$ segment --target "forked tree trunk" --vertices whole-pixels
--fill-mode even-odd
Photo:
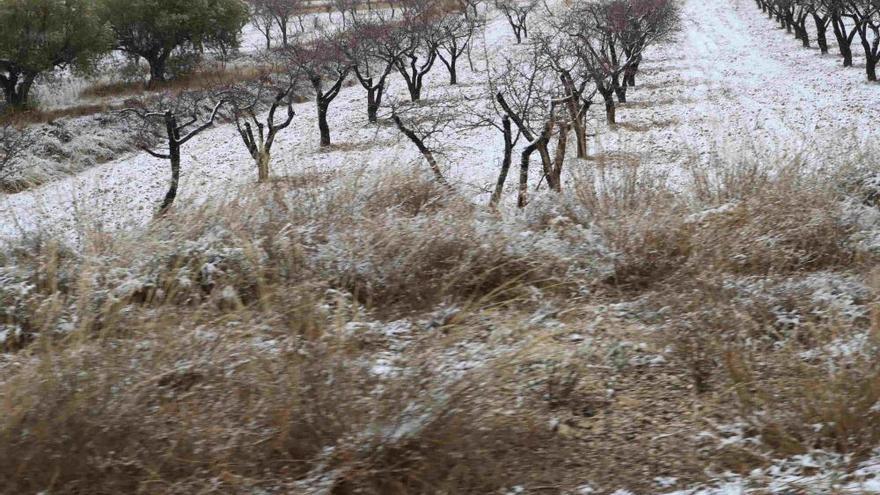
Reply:
[[[843,60],[843,67],[851,67],[853,64],[853,57],[851,44],[852,42],[852,33],[846,34],[846,25],[842,17],[838,15],[832,16],[832,23],[833,31],[838,42],[838,48]]]
[[[878,45],[880,45],[880,32],[876,32],[868,33],[868,25],[863,25],[858,28],[860,39],[864,52],[866,65],[866,73],[868,81],[874,82],[878,80],[877,72],[878,54]],[[873,38],[869,37],[873,34]]]
[[[453,58],[450,63],[447,67],[449,73],[450,79],[449,85],[457,85],[457,66],[456,68],[457,59]]]

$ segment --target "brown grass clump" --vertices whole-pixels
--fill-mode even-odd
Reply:
[[[725,170],[712,179],[698,175],[687,194],[677,193],[634,172],[623,171],[610,185],[597,190],[579,189],[577,198],[595,212],[608,240],[617,254],[613,284],[624,287],[644,288],[675,275],[691,279],[703,273],[717,274],[768,275],[823,270],[849,266],[855,261],[856,251],[849,239],[857,227],[843,212],[842,197],[829,178],[812,175],[800,169],[771,173],[746,167],[732,172]]]
[[[32,109],[28,109],[0,114],[0,124],[7,124],[15,126],[23,126],[33,124],[50,123],[63,118],[75,118],[109,112],[122,109],[124,107],[105,104],[86,104],[60,109],[48,110]]]
[[[0,492],[5,493],[195,493],[242,493],[259,488],[300,493],[319,476],[329,493],[434,493],[438,488],[454,493],[485,493],[497,491],[517,480],[528,481],[532,475],[519,470],[528,462],[549,466],[555,456],[542,451],[542,436],[524,418],[495,416],[484,404],[476,383],[465,379],[455,385],[436,380],[379,380],[359,364],[362,357],[344,342],[328,339],[305,345],[276,336],[280,346],[263,350],[246,342],[255,322],[242,313],[234,318],[241,326],[170,314],[131,328],[138,339],[80,346],[73,352],[52,352],[8,375],[0,385],[2,416],[0,420]]]
[[[42,238],[3,248],[0,259],[0,437],[0,493],[251,493],[255,492],[352,494],[505,493],[518,484],[527,492],[569,493],[586,482],[600,490],[657,491],[655,477],[678,477],[684,483],[704,480],[708,468],[745,472],[784,457],[821,449],[866,457],[880,442],[876,298],[869,243],[876,221],[860,187],[840,187],[836,176],[745,167],[702,174],[684,186],[634,167],[598,168],[580,177],[564,195],[537,195],[527,210],[508,215],[485,210],[420,174],[394,173],[354,177],[309,173],[248,188],[241,196],[178,209],[140,231],[87,234],[76,249]],[[743,425],[743,440],[720,449],[695,438],[708,424]]]
[[[876,362],[878,348],[876,316],[867,333],[856,333],[847,323],[833,322],[814,325],[807,330],[814,337],[808,342],[789,341],[773,352],[754,353],[741,349],[728,349],[724,363],[741,416],[747,423],[760,448],[771,451],[773,457],[785,457],[820,450],[852,455],[855,462],[866,459],[880,441],[880,413],[876,405],[880,397],[880,377]]]
[[[259,66],[231,66],[224,65],[204,67],[165,82],[158,83],[154,87],[148,88],[141,81],[98,84],[83,90],[81,96],[103,98],[110,97],[137,96],[157,91],[177,93],[185,91],[201,91],[233,85],[245,82],[257,81],[272,73],[273,69],[269,67]]]
[[[348,215],[363,205],[363,198],[342,185],[318,200],[313,189],[277,182],[251,196],[196,210],[175,212],[138,233],[93,236],[75,250],[47,241],[4,251],[2,330],[17,328],[22,339],[3,338],[8,356],[0,365],[0,493],[247,493],[259,489],[302,494],[321,485],[334,494],[493,493],[515,485],[542,486],[561,483],[568,449],[544,423],[513,404],[517,397],[490,356],[471,374],[445,372],[455,363],[428,328],[422,349],[401,354],[394,374],[377,373],[372,367],[383,350],[395,346],[369,309],[357,303],[328,262],[345,264],[358,258],[328,258],[339,241],[377,243],[383,231],[398,249],[371,246],[370,260],[379,268],[366,272],[371,296],[385,305],[434,310],[426,304],[444,298],[480,311],[479,296],[515,286],[522,273],[556,271],[562,260],[551,261],[548,269],[522,255],[511,255],[517,270],[497,266],[507,261],[489,253],[511,238],[501,229],[488,241],[475,234],[475,212],[457,204],[457,198],[428,201],[430,185],[387,180],[377,187],[390,190],[371,197],[370,216],[389,202],[405,205],[372,222]],[[494,325],[460,311],[462,321],[474,320],[487,327],[512,326],[525,317],[509,312]],[[459,339],[476,339],[477,330],[461,323]],[[400,257],[403,245],[413,251]]]
[[[661,325],[678,364],[688,370],[693,388],[707,405],[724,404],[710,413],[717,422],[745,424],[745,441],[725,446],[714,458],[720,468],[746,472],[778,459],[819,450],[851,454],[855,460],[865,459],[880,442],[877,410],[877,319],[869,317],[877,297],[870,275],[872,257],[864,257],[854,240],[865,226],[846,210],[863,201],[841,186],[841,175],[808,172],[799,166],[768,171],[754,166],[717,170],[712,176],[699,174],[684,195],[655,196],[651,202],[604,200],[610,205],[599,219],[617,256],[614,281],[639,296],[646,322]]]

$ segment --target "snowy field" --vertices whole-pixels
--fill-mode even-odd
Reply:
[[[849,158],[841,151],[853,143],[867,143],[875,137],[880,86],[865,82],[862,71],[840,69],[838,57],[800,48],[800,43],[774,27],[749,0],[686,0],[683,11],[684,25],[677,42],[655,48],[647,56],[639,86],[631,91],[630,102],[619,107],[619,129],[606,128],[597,104],[592,111],[592,129],[596,134],[589,152],[603,157],[600,165],[613,168],[639,166],[675,175],[695,166],[705,167],[725,161],[756,160],[797,155],[817,164],[830,165]],[[69,233],[86,220],[107,230],[141,225],[150,217],[167,186],[167,164],[143,153],[121,158],[36,189],[0,198],[0,236],[11,236],[38,228]],[[364,92],[357,84],[343,90],[329,116],[335,146],[325,151],[318,147],[314,104],[298,103],[292,127],[279,135],[273,154],[273,173],[277,176],[324,173],[345,169],[362,170],[425,166],[415,148],[390,125],[367,125]],[[254,181],[255,170],[233,126],[226,124],[202,134],[184,148],[181,204],[207,194],[235,195],[240,187]],[[483,201],[497,174],[503,140],[496,130],[449,129],[441,139],[446,152],[441,161],[449,178]],[[439,64],[427,78],[426,101],[478,100],[487,96],[485,74],[468,71],[464,60],[459,87],[447,86],[445,69]],[[491,19],[484,41],[491,64],[499,52],[518,49],[503,17]],[[405,88],[398,76],[392,80],[389,98],[405,99]],[[571,159],[567,167],[569,174],[594,163]],[[247,44],[259,46],[259,33],[248,33]],[[478,55],[477,66],[486,66]]]
[[[683,28],[673,42],[651,48],[627,103],[618,106],[618,127],[608,128],[600,100],[591,109],[588,131],[591,135],[588,160],[575,159],[572,147],[565,166],[567,187],[585,172],[635,170],[676,183],[690,173],[715,171],[745,163],[770,168],[791,159],[806,162],[809,167],[835,168],[856,159],[849,150],[876,151],[880,85],[866,82],[858,45],[854,45],[856,69],[842,69],[831,38],[831,54],[821,55],[818,48],[807,49],[763,15],[752,0],[683,0]],[[645,449],[664,443],[744,445],[755,438],[743,424],[707,425],[699,434],[675,424],[683,415],[701,416],[701,412],[674,409],[687,401],[662,396],[663,375],[676,363],[660,324],[625,319],[637,304],[622,295],[619,303],[609,304],[591,294],[576,302],[590,308],[562,323],[564,311],[539,312],[522,326],[535,341],[522,340],[523,349],[540,342],[541,329],[553,337],[551,345],[588,352],[603,356],[630,349],[634,356],[623,363],[640,376],[652,375],[637,391],[622,379],[615,390],[601,378],[615,373],[610,366],[597,366],[591,378],[608,402],[616,399],[614,414],[598,415],[610,425],[631,405],[657,421],[627,425],[640,435],[657,434]],[[137,229],[149,223],[168,186],[168,162],[135,152],[18,194],[0,195],[0,240],[16,239],[35,231],[76,241],[82,231]],[[272,152],[272,176],[277,179],[369,175],[384,171],[429,170],[417,148],[386,120],[377,125],[367,122],[365,91],[356,82],[345,87],[332,105],[329,117],[333,146],[320,149],[315,106],[311,101],[296,104],[293,125],[279,134]],[[457,121],[431,141],[437,145],[439,161],[448,180],[475,202],[486,205],[499,170],[504,137],[494,128],[468,126],[491,96],[485,67],[497,67],[503,56],[520,49],[505,19],[493,10],[484,36],[474,41],[475,72],[462,57],[457,86],[448,86],[448,73],[439,61],[427,78],[420,110],[429,112],[442,102],[458,108]],[[747,474],[703,473],[710,482],[701,486],[671,477],[653,478],[656,495],[836,494],[880,493],[880,450],[859,459],[820,451],[769,462]],[[178,209],[195,206],[211,198],[234,198],[254,190],[257,171],[233,124],[222,122],[184,145]],[[416,339],[421,323],[404,319],[391,322],[370,321],[364,313],[365,322],[349,321],[345,331],[380,334],[390,345],[372,355],[371,374],[389,377],[404,367],[401,350]],[[512,351],[502,340],[449,348],[434,365],[456,375]],[[248,25],[242,50],[253,55],[264,47],[263,36]],[[393,74],[386,102],[409,101],[404,81]],[[77,82],[62,94],[41,97],[56,106],[68,105],[85,83]],[[815,272],[823,290],[838,278],[849,281],[842,269],[840,274]],[[602,480],[584,480],[577,495],[597,494]],[[590,261],[589,241],[572,258]],[[759,284],[747,274],[736,273],[730,280]],[[508,178],[508,202],[514,199],[515,180]],[[275,339],[258,342],[274,353]],[[633,434],[635,449],[649,443]],[[600,446],[590,444],[591,455],[601,456]],[[637,402],[646,389],[653,401]],[[509,494],[527,493],[523,487],[513,487]],[[705,214],[723,214],[728,204]],[[636,495],[621,489],[613,495]],[[438,309],[454,314],[458,307]],[[674,393],[691,394],[683,386]],[[511,220],[505,229],[521,226]],[[829,298],[841,295],[828,288]]]

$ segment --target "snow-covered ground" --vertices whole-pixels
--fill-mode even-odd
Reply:
[[[708,165],[719,160],[755,159],[768,161],[784,156],[800,155],[818,165],[838,164],[848,159],[845,149],[855,144],[866,143],[876,138],[880,86],[866,82],[864,71],[858,68],[843,69],[834,53],[822,56],[817,48],[809,50],[762,15],[753,2],[746,0],[725,0],[711,1],[689,0],[684,3],[683,27],[678,42],[650,53],[642,80],[647,86],[634,90],[632,99],[639,109],[625,108],[619,113],[621,122],[654,125],[649,131],[640,133],[604,134],[604,145],[613,151],[628,150],[642,155],[644,162],[665,166],[693,164]]]
[[[866,83],[863,70],[841,68],[837,57],[801,48],[798,41],[780,31],[748,0],[685,0],[683,30],[676,42],[655,48],[648,54],[639,86],[631,91],[630,103],[620,106],[620,128],[612,130],[603,125],[598,104],[592,112],[596,135],[590,152],[608,157],[600,163],[612,167],[638,164],[675,174],[695,165],[710,166],[721,160],[774,158],[798,153],[823,166],[848,160],[846,150],[852,143],[867,143],[875,138],[880,85]],[[36,189],[0,198],[0,237],[41,227],[70,233],[86,219],[110,229],[143,224],[151,215],[165,191],[168,178],[167,163],[143,154],[123,157]],[[293,126],[279,135],[273,155],[273,174],[279,176],[350,169],[425,167],[414,147],[390,125],[373,126],[367,123],[365,94],[357,84],[344,89],[334,104],[330,117],[335,147],[325,151],[318,147],[314,104],[297,104]],[[185,146],[181,198],[182,205],[206,194],[233,194],[255,179],[255,168],[231,125],[221,125],[197,137]],[[452,129],[444,137],[442,162],[451,180],[478,196],[495,180],[502,147],[502,136],[493,129]],[[460,87],[447,86],[445,68],[439,64],[426,80],[426,101],[486,97],[486,74],[470,72],[463,61]],[[498,16],[490,21],[485,38],[490,61],[500,53],[517,49],[505,20]],[[405,88],[399,77],[392,79],[390,98],[405,99]],[[571,160],[567,168],[571,171],[601,162]],[[252,45],[260,40],[255,36],[248,37]],[[478,56],[477,66],[486,66]]]

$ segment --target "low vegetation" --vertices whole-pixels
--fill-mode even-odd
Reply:
[[[77,248],[40,236],[2,250],[3,364],[0,478],[12,491],[189,493],[195,490],[234,492],[261,487],[274,491],[326,489],[333,493],[487,493],[519,486],[574,488],[589,480],[597,486],[650,487],[652,483],[622,469],[599,479],[596,467],[576,465],[579,457],[591,458],[602,437],[572,435],[572,421],[606,412],[593,387],[628,380],[633,392],[652,389],[651,373],[672,373],[681,388],[669,401],[697,401],[703,411],[683,417],[685,445],[663,447],[694,458],[673,468],[697,481],[697,464],[747,472],[776,458],[823,449],[865,458],[877,443],[874,293],[869,267],[876,253],[866,242],[880,227],[865,200],[871,179],[858,169],[828,174],[787,167],[766,174],[703,174],[683,191],[642,176],[642,188],[608,187],[537,198],[523,213],[508,217],[486,212],[425,177],[388,175],[364,185],[363,178],[340,177],[329,182],[276,181],[233,201],[169,214],[141,233],[88,234]],[[627,305],[627,316],[614,316],[586,348],[566,338],[585,314],[607,305]],[[753,441],[700,450],[696,433],[719,421],[742,421]],[[638,337],[658,347],[666,368],[645,367],[625,344],[633,325],[657,326],[661,333]],[[638,421],[624,409],[621,421]],[[571,362],[571,351],[588,353]]]

